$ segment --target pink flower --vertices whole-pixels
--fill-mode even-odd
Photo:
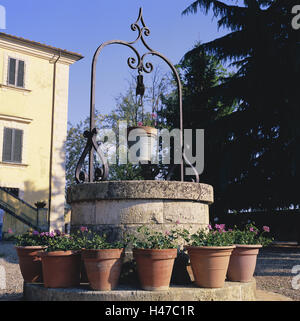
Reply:
[[[180,224],[180,221],[178,220],[177,219],[176,224]]]
[[[13,231],[10,227],[8,230],[8,234],[13,234]]]
[[[156,118],[158,116],[154,113],[152,113],[152,118]]]
[[[212,230],[212,227],[210,223],[208,226],[209,231],[210,230]]]
[[[88,230],[88,228],[83,226],[81,228],[80,226],[80,231],[83,232],[87,232]]]
[[[143,126],[143,123],[142,122],[138,122],[138,126]]]
[[[267,226],[263,226],[263,230],[266,232],[270,232],[270,228]]]
[[[252,227],[251,226],[249,230],[252,232],[254,232],[254,228]]]
[[[52,237],[55,237],[55,233],[53,231],[52,232],[51,231],[49,235],[52,239]]]
[[[166,235],[170,235],[170,232],[168,231],[165,232]]]
[[[225,228],[225,224],[215,224],[215,228],[217,229],[224,230]]]

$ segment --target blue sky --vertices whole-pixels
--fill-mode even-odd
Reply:
[[[226,34],[227,30],[218,30],[216,20],[212,18],[212,13],[206,16],[200,12],[195,15],[182,16],[181,12],[194,1],[190,0],[117,0],[113,1],[95,0],[54,0],[50,1],[28,0],[0,0],[0,4],[6,7],[6,30],[0,30],[8,33],[61,48],[81,53],[85,58],[71,66],[70,71],[69,100],[69,121],[75,123],[89,115],[90,83],[90,73],[92,58],[97,47],[103,42],[114,39],[129,41],[135,40],[136,33],[130,30],[130,25],[137,19],[139,7],[143,7],[143,15],[146,24],[152,32],[147,41],[150,46],[170,59],[173,64],[177,63],[188,50],[192,48],[197,41],[206,42]],[[127,58],[132,54],[127,48],[114,45],[104,50],[100,58],[97,71],[97,85],[96,106],[102,113],[106,113],[114,108],[115,97],[126,90],[131,71],[127,65]]]

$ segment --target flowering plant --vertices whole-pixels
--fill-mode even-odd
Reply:
[[[266,246],[270,244],[273,240],[273,238],[268,237],[264,236],[265,233],[269,233],[271,229],[267,226],[263,226],[261,231],[252,223],[248,224],[247,224],[243,230],[240,230],[235,227],[232,233],[234,241],[234,244],[248,245],[252,245],[261,244],[262,246]]]
[[[137,234],[127,234],[125,238],[127,243],[131,244],[133,248],[144,249],[166,249],[177,248],[177,240],[182,234],[177,230],[171,230],[164,233],[156,231],[151,230],[146,226],[140,226],[137,230]]]
[[[233,235],[230,230],[226,231],[225,228],[225,224],[217,224],[213,227],[210,225],[208,225],[208,229],[200,229],[195,233],[190,236],[188,234],[185,236],[185,240],[187,241],[190,246],[230,246],[234,244]]]
[[[45,233],[41,233],[37,231],[30,230],[25,233],[24,234],[15,236],[16,242],[16,246],[46,246],[48,243],[48,239]]]
[[[86,227],[81,227],[79,231],[78,230],[76,236],[78,245],[83,249],[120,249],[125,247],[125,244],[122,242],[109,242],[107,241],[107,237],[105,234],[101,235],[98,234],[93,232]]]
[[[69,250],[73,251],[80,250],[81,248],[81,244],[78,240],[76,236],[62,233],[58,230],[55,231],[42,233],[40,234],[44,234],[47,237],[48,245],[46,249],[46,252],[62,251],[69,251]]]

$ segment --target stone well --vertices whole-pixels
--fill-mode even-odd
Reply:
[[[147,225],[154,229],[163,231],[178,227],[185,228],[193,232],[209,224],[209,206],[213,201],[213,189],[211,185],[187,182],[161,181],[106,181],[108,182],[90,183],[71,186],[68,190],[68,203],[72,205],[71,224],[71,230],[76,230],[83,225],[95,231],[105,232],[113,239],[121,239],[124,232],[129,231],[134,231],[138,226]],[[147,291],[141,290],[139,285],[126,269],[123,271],[125,276],[116,289],[112,291],[92,291],[84,281],[77,288],[59,289],[49,289],[40,284],[24,283],[24,299],[30,301],[65,301],[69,300],[78,301],[220,301],[232,300],[237,301],[251,301],[256,299],[256,287],[254,278],[250,283],[226,282],[223,288],[215,289],[199,288],[193,284],[193,277],[183,277],[184,273],[190,273],[185,262],[178,260],[176,269],[176,260],[174,265],[173,274],[174,278],[168,291]],[[131,264],[129,255],[127,264]],[[134,276],[137,277],[137,273],[133,271]]]
[[[121,239],[124,232],[135,230],[138,226],[147,225],[153,229],[159,230],[163,232],[176,227],[189,229],[192,232],[209,225],[209,204],[213,203],[213,190],[212,186],[205,184],[189,182],[165,181],[109,181],[94,183],[88,183],[71,186],[68,190],[68,203],[72,205],[71,224],[71,232],[82,226],[86,226],[92,230],[107,233],[111,240],[116,240]]]

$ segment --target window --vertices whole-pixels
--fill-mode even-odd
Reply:
[[[3,147],[2,160],[3,162],[7,162],[22,163],[22,156],[23,134],[23,130],[16,129],[10,128],[4,128],[3,139]]]
[[[24,88],[24,78],[25,66],[25,62],[21,60],[18,60],[14,58],[9,58],[8,67],[8,85]]]

